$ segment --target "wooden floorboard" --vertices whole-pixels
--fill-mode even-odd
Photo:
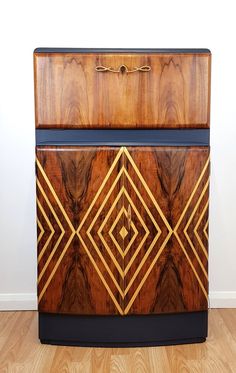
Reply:
[[[37,337],[37,312],[28,311],[22,312],[0,312],[0,373],[9,372],[26,373],[30,372],[55,373],[65,372],[80,373],[174,373],[213,373],[236,372],[236,309],[215,309],[209,311],[209,336],[206,343],[197,344],[161,347],[137,348],[87,348],[41,345]]]

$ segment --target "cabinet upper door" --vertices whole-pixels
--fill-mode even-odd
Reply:
[[[38,233],[38,291],[39,311],[44,312],[49,312],[83,314],[123,314],[123,290],[124,286],[123,267],[123,246],[122,234],[125,235],[122,192],[122,151],[116,148],[66,147],[45,146],[37,148],[37,211]]]
[[[36,127],[41,128],[156,128],[209,128],[210,66],[210,53],[152,53],[146,54],[130,53],[41,53],[35,52],[35,83]]]
[[[137,230],[136,237],[128,249],[124,259],[125,286],[124,314],[142,314],[206,310],[208,306],[207,296],[208,292],[208,219],[209,171],[209,149],[204,147],[130,147],[124,150],[124,166],[125,170],[124,181],[125,198],[124,203],[125,209],[129,210],[130,228],[129,233],[132,238]]]

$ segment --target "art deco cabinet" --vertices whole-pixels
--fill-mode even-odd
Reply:
[[[154,49],[55,49],[39,48],[34,51],[35,85],[37,205],[38,246],[38,299],[40,340],[45,343],[100,346],[134,346],[185,343],[205,341],[207,334],[208,286],[208,220],[209,188],[209,149],[210,51],[205,49],[162,50]]]

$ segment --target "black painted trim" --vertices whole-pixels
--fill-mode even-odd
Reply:
[[[70,315],[43,313],[39,313],[39,337],[42,343],[64,345],[87,346],[114,347],[145,346],[168,345],[204,342],[207,336],[208,322],[208,311],[200,311],[198,312],[191,312],[171,314],[124,316],[90,316]]]
[[[146,53],[153,53],[162,54],[167,53],[186,54],[190,54],[194,53],[199,54],[209,54],[211,53],[209,49],[202,48],[198,49],[180,48],[181,49],[163,48],[159,49],[153,48],[117,48],[65,48],[51,48],[41,47],[36,49],[35,48],[34,53]]]
[[[72,130],[66,129],[36,129],[36,145],[75,145],[86,146],[90,145],[95,146],[102,145],[119,146],[123,145],[136,146],[209,146],[209,136],[210,132],[209,129],[186,129],[184,130],[180,129],[166,130],[162,129],[156,130],[137,130],[93,129],[94,130],[76,129]]]
[[[146,342],[141,344],[140,342],[134,342],[131,344],[123,343],[97,343],[95,342],[91,344],[90,342],[84,342],[78,343],[77,341],[57,340],[48,340],[42,339],[39,341],[43,344],[58,345],[63,346],[96,347],[110,348],[117,347],[121,348],[134,347],[148,347],[163,346],[174,345],[202,343],[206,341],[206,338],[187,338],[189,339],[169,340],[154,342]]]

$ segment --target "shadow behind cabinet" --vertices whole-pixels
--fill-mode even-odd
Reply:
[[[34,51],[35,83],[37,204],[38,247],[38,288],[39,336],[42,343],[93,346],[139,346],[199,342],[204,341],[207,335],[208,284],[208,216],[209,194],[209,133],[210,67],[211,56],[209,50],[157,50],[47,49],[39,48]]]

